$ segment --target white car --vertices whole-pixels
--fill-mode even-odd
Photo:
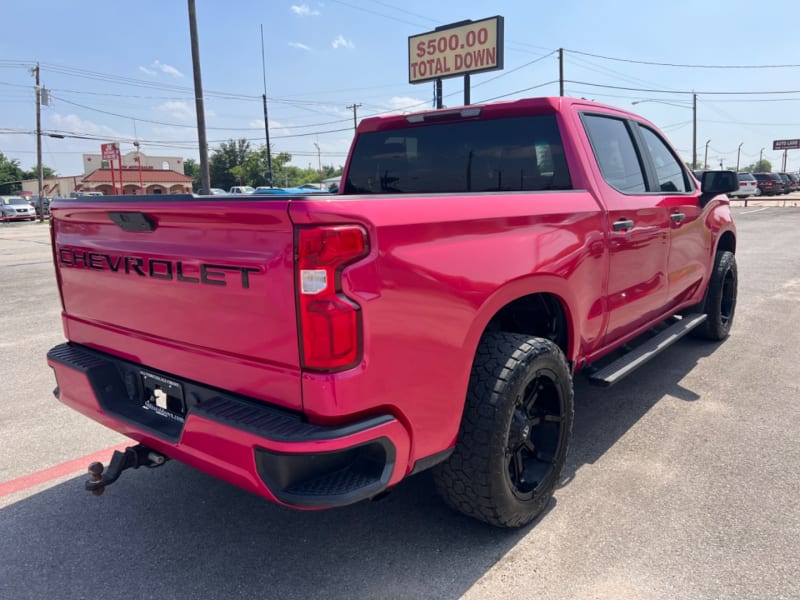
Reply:
[[[229,191],[230,194],[251,194],[255,192],[255,188],[248,186],[232,186]]]
[[[746,198],[750,196],[755,196],[760,194],[760,192],[757,179],[750,173],[738,173],[739,189],[728,194],[729,197],[740,198]]]
[[[35,209],[26,199],[20,196],[0,196],[0,217],[3,221],[14,220],[36,220],[37,217]]]

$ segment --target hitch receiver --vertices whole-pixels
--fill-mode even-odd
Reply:
[[[94,462],[89,465],[88,469],[91,479],[85,482],[85,489],[98,496],[102,494],[107,486],[115,482],[126,469],[143,467],[154,468],[162,465],[167,461],[168,457],[145,446],[139,444],[135,446],[126,448],[123,452],[115,451],[107,468],[100,462]]]

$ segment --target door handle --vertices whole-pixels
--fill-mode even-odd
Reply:
[[[621,219],[613,223],[613,231],[627,231],[633,228],[634,222],[630,220]]]
[[[670,218],[673,223],[679,223],[683,221],[686,217],[687,216],[683,213],[672,213]]]

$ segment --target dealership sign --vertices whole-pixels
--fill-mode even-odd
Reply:
[[[431,32],[408,37],[409,56],[409,83],[415,83],[485,71],[498,70],[503,68],[503,17],[497,16],[477,21],[465,21],[441,27]]]
[[[773,150],[781,150],[796,149],[800,149],[800,139],[792,139],[788,140],[773,140]]]
[[[120,161],[120,152],[118,144],[114,143],[108,143],[106,144],[101,144],[101,152],[102,160],[115,161]]]

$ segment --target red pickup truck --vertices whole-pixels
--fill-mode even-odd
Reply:
[[[431,467],[443,499],[459,511],[501,527],[529,523],[548,503],[565,462],[573,418],[573,374],[583,370],[595,384],[610,385],[687,332],[718,341],[728,336],[737,300],[736,233],[726,193],[739,187],[734,173],[707,171],[699,183],[653,124],[617,108],[570,98],[539,98],[362,120],[353,142],[338,196],[146,196],[58,200],[51,205],[53,250],[67,342],[48,352],[60,401],[139,442],[114,456],[109,466],[93,463],[87,487],[98,495],[127,468],[158,465],[171,457],[283,505],[308,509],[334,507],[376,497],[409,476]]]

